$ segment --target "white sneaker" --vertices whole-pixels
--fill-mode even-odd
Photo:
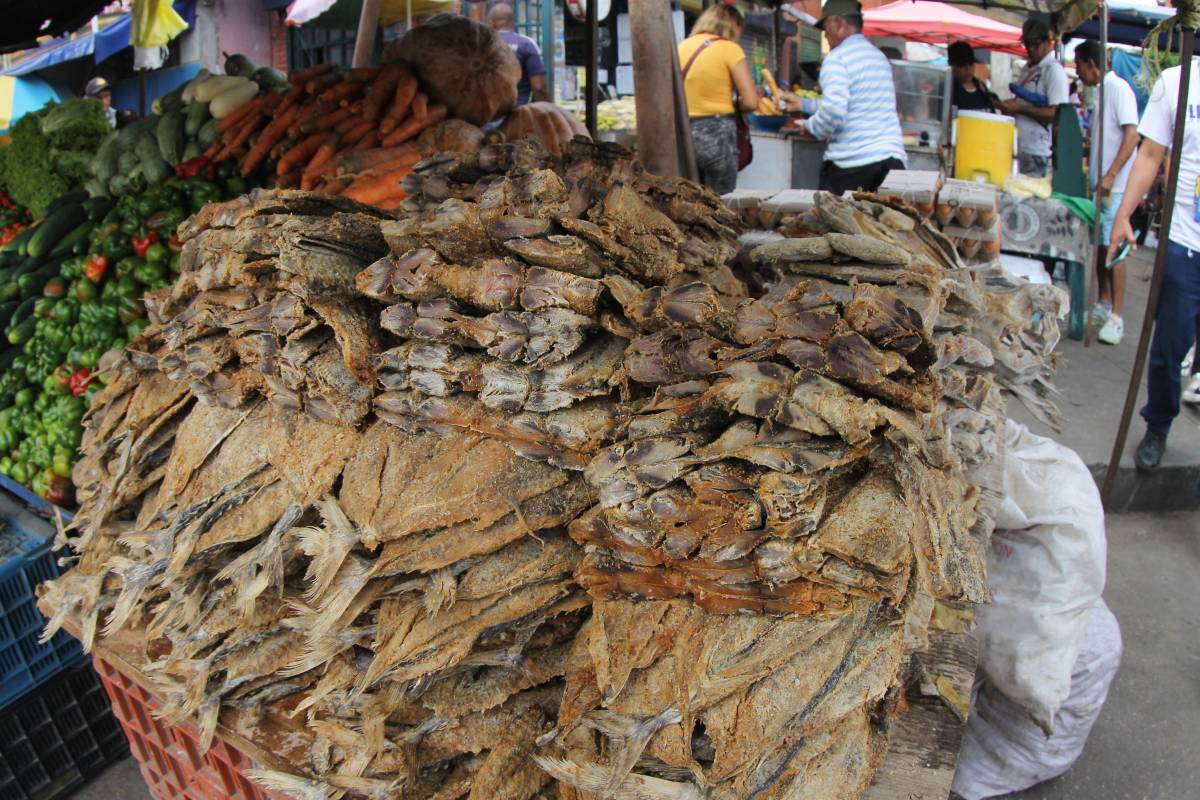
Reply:
[[[1091,314],[1091,322],[1094,327],[1103,326],[1108,319],[1111,313],[1111,309],[1099,303],[1094,305]]]
[[[1187,404],[1194,405],[1200,405],[1200,373],[1191,376],[1191,380],[1189,384],[1182,394],[1182,401]]]
[[[1098,334],[1099,341],[1111,345],[1116,345],[1120,343],[1123,337],[1123,320],[1119,315],[1111,314],[1107,319]]]
[[[1186,379],[1191,374],[1191,370],[1196,351],[1196,346],[1193,346],[1188,353],[1181,365],[1181,374]]]

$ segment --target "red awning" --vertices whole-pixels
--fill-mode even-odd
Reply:
[[[900,36],[912,41],[934,44],[947,44],[957,41],[966,41],[973,47],[1007,52],[1023,56],[1025,52],[1020,42],[1021,29],[944,3],[927,0],[900,0],[887,5],[864,11],[864,33],[868,36]]]

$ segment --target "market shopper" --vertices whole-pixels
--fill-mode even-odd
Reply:
[[[863,20],[859,0],[827,0],[817,26],[823,30],[831,49],[820,69],[822,96],[814,116],[798,124],[802,132],[827,142],[819,183],[819,189],[840,194],[849,190],[875,191],[882,184],[890,170],[905,167],[906,157],[896,105],[896,95],[892,68],[885,55],[862,35]],[[789,109],[798,110],[798,98],[787,97]]]
[[[953,83],[951,105],[961,111],[973,111],[994,112],[995,108],[991,93],[985,85],[976,77],[975,69],[978,62],[974,50],[966,41],[953,42],[948,48],[947,57],[951,68]]]
[[[112,106],[112,92],[108,81],[98,76],[89,80],[85,87],[85,97],[101,102],[110,127],[116,127],[117,121],[117,112]]]
[[[1048,26],[1042,20],[1031,18],[1025,21],[1022,30],[1022,42],[1028,56],[1028,63],[1016,82],[1018,96],[998,103],[997,110],[1017,118],[1019,170],[1021,174],[1036,177],[1047,177],[1050,172],[1053,147],[1053,129],[1059,105],[1069,102],[1069,82],[1065,70],[1054,57],[1052,36]]]
[[[1126,277],[1124,260],[1108,269],[1107,249],[1117,208],[1121,203],[1138,141],[1138,112],[1136,98],[1129,84],[1107,68],[1105,54],[1097,42],[1089,40],[1080,43],[1075,52],[1076,70],[1082,82],[1089,87],[1102,86],[1104,105],[1104,119],[1092,121],[1092,145],[1089,172],[1093,189],[1098,186],[1101,202],[1099,219],[1101,248],[1097,251],[1096,264],[1099,301],[1092,314],[1093,323],[1101,325],[1097,338],[1104,343],[1116,346],[1123,338],[1123,305]],[[1096,155],[1102,142],[1103,162],[1098,165]]]
[[[506,3],[498,3],[489,10],[488,17],[490,26],[498,32],[517,58],[521,68],[521,76],[518,86],[518,105],[533,102],[550,100],[546,82],[546,71],[540,49],[534,40],[515,31],[515,14],[512,6]]]
[[[678,45],[678,56],[682,69],[684,89],[700,180],[719,194],[731,192],[736,186],[738,167],[737,129],[734,94],[736,89],[738,109],[752,113],[757,107],[759,96],[744,52],[738,43],[745,23],[741,13],[731,6],[718,4],[704,11],[697,20],[689,37]]]
[[[1141,413],[1147,424],[1146,433],[1136,449],[1135,462],[1140,471],[1155,471],[1161,463],[1170,426],[1180,410],[1181,388],[1180,367],[1194,339],[1200,312],[1200,198],[1196,197],[1200,173],[1200,61],[1193,58],[1190,89],[1185,109],[1176,108],[1182,67],[1167,68],[1155,83],[1138,129],[1143,139],[1131,169],[1123,198],[1113,223],[1108,257],[1113,259],[1124,242],[1136,247],[1130,216],[1151,186],[1172,142],[1176,113],[1185,114],[1183,143],[1179,157],[1179,169],[1171,229],[1159,234],[1168,236],[1168,248],[1147,373],[1148,400]]]

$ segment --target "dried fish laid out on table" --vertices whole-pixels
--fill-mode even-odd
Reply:
[[[70,571],[44,588],[51,630],[75,619],[88,646],[126,626],[144,633],[143,663],[169,721],[195,717],[209,742],[225,708],[302,720],[312,739],[307,759],[258,778],[298,797],[535,798],[860,797],[878,768],[934,600],[987,601],[982,552],[997,501],[998,431],[1005,411],[995,377],[998,341],[1012,347],[1011,376],[1046,362],[1010,319],[1018,301],[1001,302],[914,213],[873,200],[818,195],[808,241],[739,254],[740,220],[709,191],[686,180],[648,175],[624,149],[576,140],[559,159],[528,143],[488,145],[471,154],[434,157],[416,166],[408,202],[394,214],[302,192],[259,192],[205,210],[185,224],[182,280],[151,299],[152,319],[91,411],[76,477],[82,508],[67,534],[79,557]],[[751,297],[745,269],[766,277],[767,293]]]

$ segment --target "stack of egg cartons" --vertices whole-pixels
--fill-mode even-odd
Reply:
[[[942,184],[942,177],[939,171],[903,170],[891,170],[877,193],[884,198],[902,201],[918,210],[926,219],[933,220],[935,211],[935,201]]]
[[[934,216],[943,233],[955,244],[960,254],[969,262],[990,262],[1000,255],[1001,239],[998,209],[999,191],[994,185],[987,183],[948,179],[938,193]]]

